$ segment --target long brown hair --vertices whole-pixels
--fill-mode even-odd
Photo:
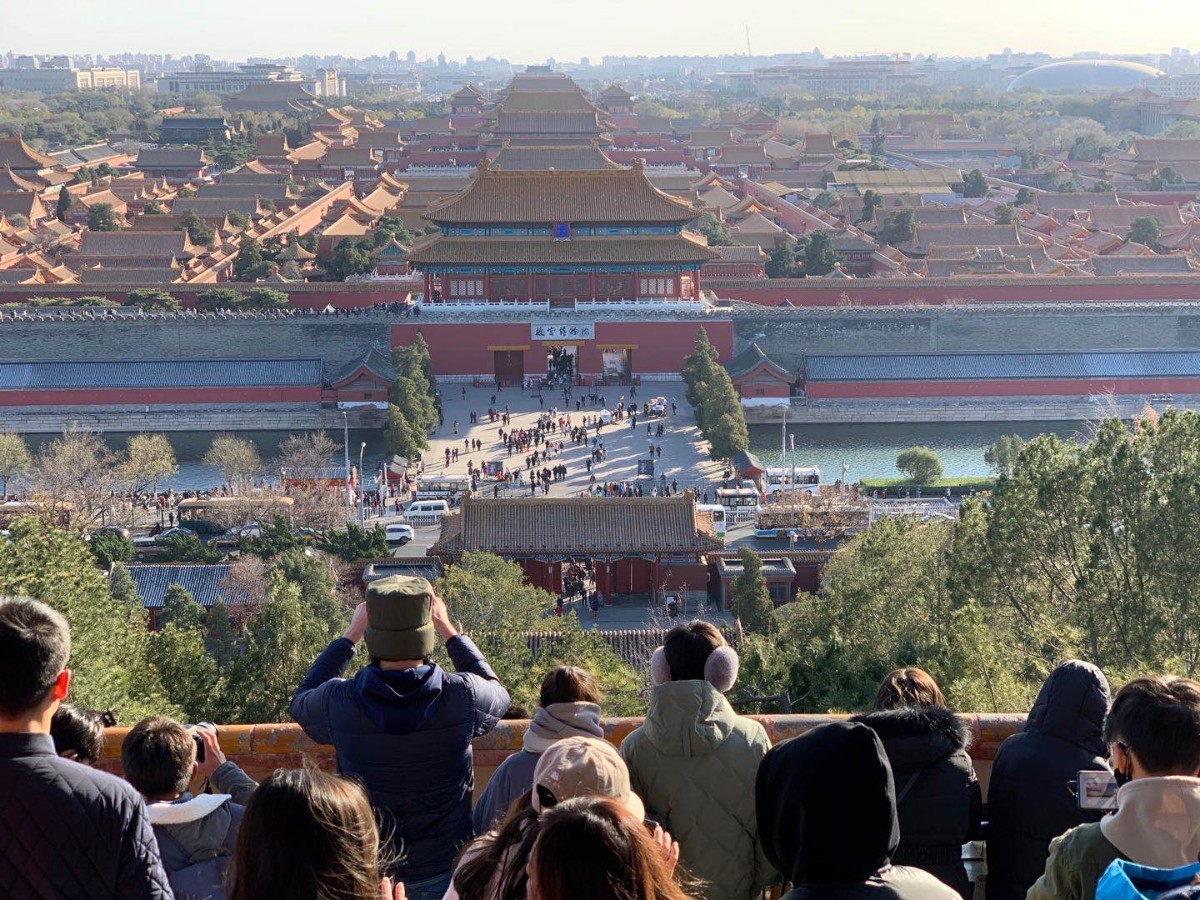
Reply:
[[[529,900],[688,900],[688,895],[676,881],[660,847],[655,844],[643,824],[619,803],[608,798],[584,797],[566,801],[543,813],[539,833],[532,852]]]
[[[526,900],[527,890],[526,864],[539,827],[539,818],[531,803],[531,791],[527,791],[512,802],[504,819],[496,831],[482,836],[464,848],[459,857],[459,863],[453,875],[453,885],[461,900]]]
[[[947,704],[943,695],[935,680],[924,670],[914,667],[895,669],[885,677],[878,688],[873,706],[876,711],[888,710],[909,706],[946,708]]]
[[[297,770],[278,770],[261,783],[248,802],[239,831],[229,877],[228,900],[258,900],[269,897],[286,897],[290,900],[380,900],[381,872],[378,826],[364,790],[358,783],[309,767]]]

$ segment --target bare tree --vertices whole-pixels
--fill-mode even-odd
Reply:
[[[29,451],[21,435],[13,433],[0,433],[0,481],[2,485],[0,489],[0,499],[7,496],[9,480],[29,474],[32,469],[32,459]]]
[[[122,475],[129,489],[130,499],[131,525],[136,513],[138,495],[152,488],[156,497],[159,481],[169,477],[179,470],[174,450],[164,434],[138,433],[128,439]]]
[[[296,524],[326,531],[344,525],[346,518],[344,499],[340,492],[342,485],[340,479],[335,482],[330,479],[330,467],[337,454],[337,445],[325,432],[312,432],[301,434],[291,434],[280,444],[279,463],[279,475],[287,493],[295,502],[292,513]]]
[[[34,464],[34,494],[36,499],[57,515],[68,514],[73,524],[84,528],[102,521],[112,504],[113,495],[122,482],[122,457],[106,446],[98,433],[71,429],[43,446]]]
[[[260,456],[254,444],[250,441],[228,433],[222,433],[215,437],[203,459],[205,463],[216,467],[221,471],[223,479],[235,495],[245,488],[253,475],[261,473],[263,468]]]

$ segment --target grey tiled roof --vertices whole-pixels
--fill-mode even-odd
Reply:
[[[237,596],[226,596],[221,589],[221,582],[229,575],[231,566],[227,564],[205,565],[176,564],[172,565],[128,564],[126,568],[133,580],[144,607],[150,609],[159,609],[163,607],[166,594],[171,585],[178,584],[187,589],[202,607],[209,608],[218,599],[227,604],[234,604],[240,601]]]
[[[805,361],[807,381],[924,380],[1128,377],[1163,377],[1200,376],[1200,350],[1135,350],[1120,352],[1087,352],[1059,351],[1022,353],[870,354],[809,355]]]
[[[258,359],[208,359],[133,361],[128,360],[24,361],[0,361],[0,390],[75,388],[155,387],[175,387],[307,386],[321,383],[323,364],[321,358],[262,358]]]

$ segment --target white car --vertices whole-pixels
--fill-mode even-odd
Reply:
[[[412,526],[404,523],[393,523],[387,525],[385,529],[386,539],[389,544],[398,544],[402,546],[413,540],[415,534]]]

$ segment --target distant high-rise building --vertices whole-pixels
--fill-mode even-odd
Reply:
[[[439,68],[446,68],[446,57],[444,52],[439,52],[437,59],[437,64]]]
[[[417,62],[417,53],[413,50],[409,50],[406,55],[406,60],[408,64],[413,65]]]

